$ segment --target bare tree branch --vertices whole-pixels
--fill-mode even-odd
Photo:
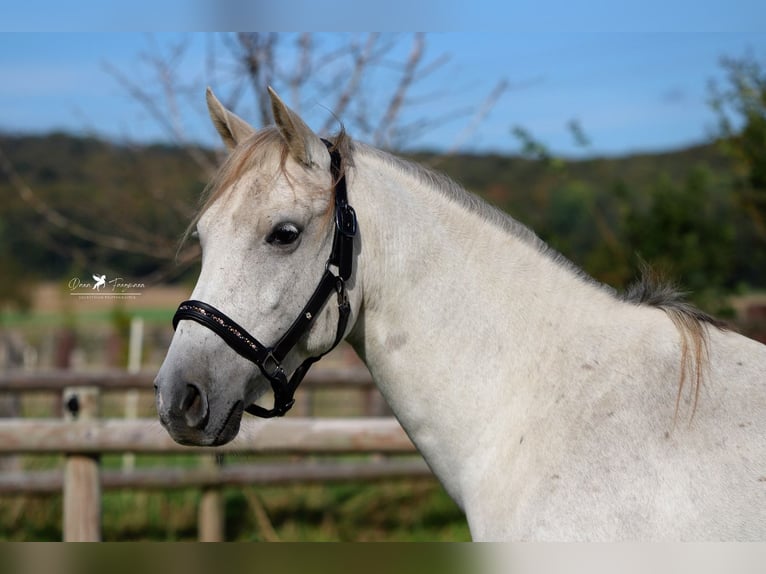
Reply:
[[[312,62],[311,58],[313,46],[312,34],[307,32],[300,34],[297,40],[298,54],[297,63],[295,72],[289,80],[289,84],[291,93],[292,100],[296,113],[301,114],[301,93],[307,79],[311,76],[312,66]]]
[[[5,153],[0,148],[0,168],[6,175],[22,200],[29,205],[51,225],[61,229],[74,236],[100,246],[119,251],[139,254],[161,259],[169,257],[169,253],[157,245],[137,243],[123,237],[103,234],[92,230],[72,220],[46,204],[43,200],[39,198],[18,173]]]
[[[359,89],[363,75],[367,71],[374,48],[379,36],[377,33],[370,33],[364,46],[361,50],[358,46],[352,45],[354,64],[353,69],[343,91],[339,94],[333,109],[335,116],[342,117],[346,110],[351,100],[357,93]],[[335,120],[334,116],[327,120],[321,131],[329,131]]]
[[[383,145],[389,145],[395,122],[401,110],[407,92],[414,81],[417,69],[423,57],[425,41],[423,33],[417,33],[414,37],[411,51],[402,73],[396,89],[391,99],[375,135],[375,140]]]
[[[104,68],[124,91],[191,160],[200,171],[200,180],[208,180],[216,168],[208,153],[189,140],[186,115],[190,108],[202,112],[203,105],[196,103],[206,84],[217,86],[221,98],[230,109],[248,107],[245,116],[254,109],[261,126],[271,124],[271,108],[266,86],[287,91],[296,110],[319,101],[330,107],[331,117],[326,119],[320,131],[327,132],[340,117],[353,133],[373,144],[391,148],[413,140],[434,127],[457,118],[472,118],[449,149],[451,154],[469,140],[507,89],[506,81],[499,82],[478,109],[454,109],[435,114],[430,110],[411,120],[405,112],[443,97],[444,93],[423,94],[423,81],[444,68],[450,57],[446,54],[426,58],[427,35],[420,33],[411,36],[376,33],[331,36],[305,33],[287,35],[274,33],[227,33],[206,36],[199,76],[192,78],[181,77],[181,63],[191,52],[188,38],[163,47],[150,35],[147,50],[140,54],[139,64],[148,71],[151,81],[137,80],[135,74],[106,63]],[[122,212],[96,229],[82,223],[93,220],[97,204],[74,205],[64,213],[50,206],[22,181],[4,155],[0,159],[20,197],[42,215],[46,223],[103,248],[146,255],[156,260],[186,268],[194,259],[194,251],[183,250],[175,260],[177,238],[169,231],[183,225],[192,215],[193,207],[166,177],[161,179],[151,163],[146,164],[137,152],[130,176],[142,179],[141,196],[130,198],[136,209]],[[104,203],[120,194],[120,185],[105,175],[99,186],[106,191],[97,201]],[[141,204],[161,205],[164,210],[148,220],[131,215],[141,213]],[[169,267],[159,267],[155,275],[160,280],[173,272]],[[399,47],[410,48],[405,56],[399,55]],[[155,223],[160,219],[168,223],[159,226]]]
[[[168,110],[161,109],[157,102],[157,98],[129,78],[123,73],[108,63],[103,64],[105,70],[125,89],[129,96],[139,103],[150,115],[190,157],[202,170],[209,178],[214,173],[215,167],[197,146],[191,145],[183,127],[177,102],[178,84],[173,69],[172,60],[178,57],[177,51],[175,57],[171,56],[170,63],[159,56],[152,56],[145,58],[152,68],[158,79],[163,91]]]
[[[256,95],[256,101],[260,117],[261,125],[267,125],[271,119],[271,109],[268,97],[266,97],[266,88],[274,84],[275,70],[275,52],[279,36],[275,33],[239,33],[237,37],[241,51],[240,59],[251,82],[253,91]]]
[[[470,122],[456,138],[445,154],[447,155],[453,155],[476,131],[486,118],[502,95],[506,92],[509,86],[507,80],[503,79],[492,90],[482,104],[477,110]]]

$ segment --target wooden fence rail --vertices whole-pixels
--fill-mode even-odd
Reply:
[[[273,454],[362,453],[401,453],[414,452],[415,448],[395,418],[370,418],[342,418],[338,419],[300,418],[261,421],[243,420],[239,436],[233,442],[215,448],[183,446],[175,443],[159,423],[153,420],[131,420],[113,419],[71,422],[45,419],[0,419],[0,454],[43,454],[72,453],[93,454],[130,452],[159,454],[182,453],[212,454],[225,452]]]
[[[312,418],[293,416],[278,420],[244,419],[238,437],[229,444],[214,448],[181,446],[175,443],[155,419],[99,419],[99,396],[102,391],[123,391],[129,389],[152,389],[154,373],[144,372],[131,374],[121,371],[90,373],[55,371],[30,373],[8,371],[0,374],[0,392],[61,392],[65,404],[75,395],[79,406],[76,416],[71,412],[63,419],[0,419],[0,456],[27,454],[64,454],[64,469],[29,473],[11,472],[0,474],[0,494],[63,493],[63,536],[65,541],[95,541],[101,538],[101,489],[137,488],[141,489],[200,488],[204,491],[200,503],[199,528],[201,540],[223,540],[223,522],[221,490],[223,486],[352,480],[368,481],[394,478],[432,476],[423,459],[416,456],[358,461],[304,462],[226,465],[208,464],[195,469],[153,468],[116,471],[100,469],[100,455],[112,453],[161,454],[206,454],[201,459],[211,461],[212,455],[225,453],[306,455],[355,453],[416,454],[415,448],[396,420],[390,417]],[[306,381],[307,389],[358,389],[364,392],[374,391],[369,374],[365,369],[336,370],[324,368],[312,373]]]
[[[93,372],[80,372],[63,369],[52,369],[43,371],[32,371],[12,370],[0,372],[0,392],[41,392],[62,391],[68,387],[96,387],[103,391],[123,391],[134,389],[153,390],[153,382],[157,371],[144,371],[133,373],[120,370]],[[364,367],[342,368],[332,368],[318,367],[309,372],[302,384],[301,388],[328,389],[365,389],[373,386],[370,374]]]
[[[205,468],[138,468],[130,471],[116,470],[101,470],[101,487],[105,490],[135,489],[146,490],[162,490],[196,488],[217,488],[227,486],[252,486],[300,484],[354,481],[375,481],[399,478],[433,477],[432,473],[422,458],[407,457],[400,459],[387,459],[371,461],[336,461],[326,462],[308,461],[226,465],[217,469]],[[64,484],[64,471],[60,470],[0,473],[0,495],[27,494],[56,494],[61,492]]]

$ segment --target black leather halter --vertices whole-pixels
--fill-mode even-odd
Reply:
[[[342,171],[340,154],[329,141],[323,140],[331,155],[331,171],[334,182],[335,208],[335,225],[332,249],[323,274],[315,290],[298,316],[281,338],[271,347],[262,344],[242,327],[216,308],[201,301],[187,300],[180,304],[173,318],[174,330],[181,320],[192,320],[214,331],[238,354],[254,363],[269,381],[274,393],[274,408],[268,409],[252,403],[245,409],[248,413],[265,418],[283,416],[294,404],[294,395],[298,386],[311,366],[334,348],[343,338],[349,318],[350,310],[345,284],[351,275],[353,264],[353,244],[357,229],[357,220],[354,210],[348,203],[345,175]],[[337,302],[339,315],[335,340],[331,347],[320,355],[308,358],[296,369],[289,380],[281,364],[289,352],[308,330],[324,305],[334,292],[337,296]],[[334,265],[338,271],[337,275],[330,269]]]

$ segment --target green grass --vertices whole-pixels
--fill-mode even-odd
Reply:
[[[256,541],[276,539],[289,541],[469,541],[468,527],[462,513],[435,479],[410,479],[401,479],[371,483],[355,482],[324,484],[246,487],[227,487],[222,490],[225,518],[226,541]],[[198,539],[197,518],[201,489],[190,488],[146,491],[129,490],[105,491],[102,495],[102,530],[105,541],[192,541]],[[62,502],[60,494],[43,496],[0,496],[0,541],[61,541]],[[200,455],[166,455],[136,454],[135,468],[161,467],[196,468],[200,466]],[[22,457],[23,468],[28,471],[62,468],[62,455],[31,455]],[[53,397],[30,395],[23,402],[23,410],[27,416],[52,416]],[[105,393],[102,398],[102,413],[106,418],[123,416],[124,400],[120,393]],[[240,464],[257,464],[285,458],[277,456],[231,454],[226,456],[225,463]],[[327,391],[341,393],[344,397],[327,396],[318,410],[326,417],[331,406],[352,401],[345,391]],[[141,392],[139,404],[140,416],[150,416],[154,409],[152,392]],[[120,469],[124,463],[121,453],[101,456],[101,469]],[[368,455],[346,455],[343,459],[364,459]]]
[[[468,540],[468,533],[465,519],[454,503],[434,480],[388,482],[376,485],[348,484],[329,486],[317,485],[259,489],[257,494],[279,538],[286,541],[321,540],[362,541],[381,541]],[[251,522],[252,511],[248,513],[241,493],[229,493],[227,497],[227,527],[236,536],[248,536],[252,540],[261,540],[264,532]],[[237,508],[245,520],[237,522]]]
[[[226,541],[256,541],[272,539],[272,529],[278,539],[287,541],[464,541],[469,539],[467,525],[461,511],[434,479],[400,479],[370,484],[359,482],[325,484],[246,487],[227,487],[222,490],[226,517]],[[201,489],[190,489],[105,491],[102,495],[103,536],[105,540],[158,541],[192,541],[197,539],[197,515]],[[61,495],[43,496],[0,496],[0,541],[61,541]],[[135,468],[161,467],[197,468],[201,462],[198,455],[166,455],[136,454]],[[62,468],[63,455],[31,455],[22,457],[23,468],[28,471]],[[24,403],[25,411],[40,416],[51,416],[52,397],[30,396]],[[235,464],[257,464],[281,459],[277,456],[232,454],[226,457],[225,462]],[[106,393],[102,404],[104,416],[120,416],[124,408],[121,395]],[[101,456],[101,469],[120,469],[124,461],[121,453]],[[153,407],[151,393],[141,393],[141,416],[146,416]],[[346,455],[344,459],[362,459],[367,455]],[[262,507],[266,517],[256,512],[254,505]]]
[[[299,485],[256,488],[227,488],[223,490],[226,541],[260,541],[277,539],[285,541],[469,541],[468,528],[462,513],[434,479],[392,481],[374,484],[350,483],[330,485]],[[105,541],[193,541],[197,539],[197,514],[200,492],[195,489],[158,492],[112,491],[103,494],[102,530]],[[41,497],[0,497],[0,541],[61,541],[61,495]],[[253,500],[262,508],[256,513]]]
[[[461,511],[434,478],[388,480],[372,483],[359,482],[247,487],[226,487],[221,490],[225,515],[225,540],[230,541],[465,541],[470,539],[466,521]],[[102,532],[105,541],[193,541],[198,539],[197,523],[201,488],[159,490],[112,490],[102,492]],[[62,502],[60,494],[53,495],[0,496],[0,541],[61,541]],[[199,468],[201,456],[194,454],[162,455],[138,454],[134,460],[135,468]],[[30,455],[20,458],[25,471],[49,470],[62,467],[63,456]],[[256,464],[285,459],[279,456],[245,455],[228,455],[223,463]],[[103,470],[121,469],[123,462],[121,453],[101,456],[100,465]],[[363,459],[368,455],[345,455],[343,459]]]
[[[226,541],[256,541],[277,539],[285,541],[464,541],[469,539],[467,524],[461,511],[434,479],[400,480],[371,483],[362,482],[258,487],[227,487],[222,490],[225,519]],[[102,492],[102,532],[105,541],[193,541],[198,539],[197,517],[201,493],[198,488],[145,491],[127,490]],[[26,496],[0,496],[0,541],[61,541],[62,502],[61,494]],[[0,316],[0,325],[24,329],[34,337],[53,327],[68,325],[72,317],[66,313],[5,313]],[[357,413],[365,402],[358,393],[334,390],[317,392],[314,409],[325,416]],[[90,327],[112,327],[115,311],[106,309],[76,313],[76,329],[84,331],[78,340],[84,350],[103,344],[101,330],[94,335]],[[199,464],[199,456],[177,456],[136,455],[136,468],[157,467],[196,468]],[[55,399],[51,396],[34,394],[23,397],[22,412],[27,417],[55,417]],[[30,471],[61,468],[63,456],[23,456],[23,469]],[[174,309],[130,309],[130,315],[142,317],[148,324],[169,325]],[[124,397],[119,393],[103,393],[101,416],[118,418],[124,415]],[[153,392],[141,392],[139,403],[140,416],[154,416]],[[123,455],[104,455],[101,459],[102,469],[118,469],[122,466]],[[275,457],[239,456],[227,459],[233,462],[257,464]]]

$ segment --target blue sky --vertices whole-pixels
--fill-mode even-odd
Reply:
[[[448,63],[422,83],[415,95],[429,95],[424,105],[409,107],[410,121],[424,114],[435,117],[456,109],[477,108],[498,81],[505,78],[511,85],[486,119],[460,146],[461,150],[512,152],[520,148],[510,129],[519,124],[559,154],[614,154],[675,148],[707,139],[715,123],[707,101],[709,80],[722,77],[720,62],[722,56],[737,57],[749,52],[766,63],[766,33],[749,30],[753,22],[766,23],[766,3],[733,2],[725,12],[696,10],[685,31],[576,32],[559,30],[570,10],[551,10],[551,29],[508,32],[437,32],[428,34],[427,48],[430,58],[448,54]],[[217,146],[215,133],[204,115],[205,48],[210,36],[200,33],[88,32],[66,33],[7,33],[0,33],[0,131],[41,133],[53,130],[96,133],[105,137],[143,141],[160,141],[166,134],[105,69],[109,64],[143,83],[152,81],[140,64],[140,55],[154,45],[164,47],[187,37],[189,46],[176,71],[185,82],[199,84],[200,92],[186,100],[181,114],[185,130],[194,141]],[[410,147],[449,148],[458,142],[469,118],[437,125],[410,143]],[[311,125],[323,122],[330,104],[319,93],[312,97],[307,112]],[[566,126],[573,119],[580,123],[592,144],[586,151],[576,145]],[[690,31],[694,25],[703,28],[705,21],[725,31]],[[370,85],[372,90],[390,90],[382,77]],[[237,110],[248,119],[254,119],[254,109]],[[327,36],[326,43],[335,41],[336,36]],[[405,38],[401,50],[410,48]]]
[[[472,0],[388,0],[384,2],[349,0],[285,0],[275,1],[253,0],[133,0],[129,2],[96,0],[26,0],[22,1],[0,0],[3,17],[0,23],[0,31],[94,31],[173,30],[198,31],[214,29],[240,31],[244,29],[284,31],[309,30],[344,31],[359,30],[398,31],[407,30],[519,32],[554,33],[609,31],[614,32],[725,32],[762,33],[765,10],[763,0],[578,0]]]

